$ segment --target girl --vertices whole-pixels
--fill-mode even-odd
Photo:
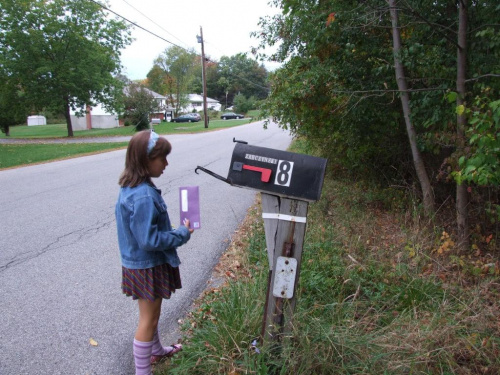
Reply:
[[[173,231],[169,218],[166,205],[159,191],[150,179],[160,177],[168,163],[167,156],[171,151],[171,145],[165,138],[161,138],[153,131],[146,130],[136,133],[130,141],[127,150],[124,170],[119,179],[120,191],[115,211],[122,268],[122,292],[138,301],[139,313],[139,320],[133,344],[136,374],[151,374],[151,364],[166,356],[171,356],[182,349],[181,344],[163,347],[160,342],[157,328],[161,310],[162,299],[168,299],[175,290],[181,288],[179,269],[180,260],[175,249],[188,241],[193,230],[189,228],[189,220],[185,220],[182,226]]]

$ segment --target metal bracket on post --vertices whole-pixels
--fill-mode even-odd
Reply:
[[[290,299],[292,298],[294,294],[296,273],[297,269],[297,260],[294,258],[281,256],[277,258],[274,283],[273,288],[273,296],[276,297]]]

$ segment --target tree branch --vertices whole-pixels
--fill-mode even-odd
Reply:
[[[477,77],[465,80],[465,82],[477,81],[478,80],[487,77],[500,77],[500,74],[486,74]]]
[[[436,26],[438,26],[445,27],[441,25],[437,25],[431,22],[425,18],[419,13],[416,11],[405,1],[407,8],[412,14],[426,23],[430,26],[451,43],[457,47],[457,48],[461,48],[455,40],[451,38],[445,33],[441,32]]]

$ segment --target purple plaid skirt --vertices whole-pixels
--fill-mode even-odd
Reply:
[[[173,267],[167,263],[150,268],[144,269],[129,269],[122,266],[122,291],[125,295],[130,296],[134,299],[146,299],[152,301],[159,298],[169,299],[172,293],[177,289],[182,288],[180,275],[178,267]]]

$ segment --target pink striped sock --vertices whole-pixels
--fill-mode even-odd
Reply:
[[[152,375],[152,370],[150,360],[151,354],[152,352],[153,342],[143,342],[139,341],[134,338],[133,346],[134,360],[135,358],[136,375]]]
[[[159,338],[158,330],[156,330],[153,337],[152,346],[152,350],[151,354],[153,355],[162,356],[167,354],[167,352],[163,346],[162,345]]]

